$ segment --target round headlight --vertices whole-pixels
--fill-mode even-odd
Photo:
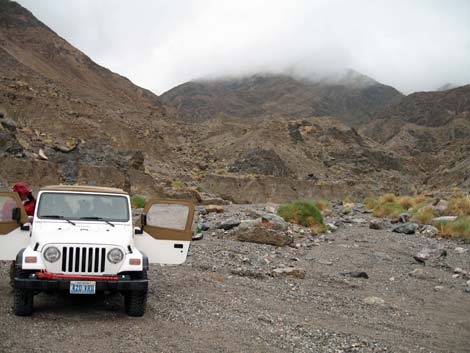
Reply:
[[[53,246],[49,246],[51,247],[46,248],[44,252],[44,258],[49,262],[53,263],[59,260],[61,256],[59,249]]]
[[[112,248],[108,253],[107,257],[110,262],[116,264],[122,261],[124,256],[123,252],[120,249],[116,248]]]

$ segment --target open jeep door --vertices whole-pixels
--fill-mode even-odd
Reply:
[[[15,192],[0,192],[0,260],[15,260],[19,251],[28,245],[30,238],[29,228],[26,230],[22,230],[22,225],[28,223],[28,218],[18,194]]]
[[[167,200],[153,199],[147,203],[142,216],[140,225],[142,230],[142,234],[136,234],[134,238],[135,246],[146,255],[147,255],[150,263],[169,264],[180,264],[185,262],[192,236],[192,225],[194,213],[194,206],[192,202],[184,200]]]

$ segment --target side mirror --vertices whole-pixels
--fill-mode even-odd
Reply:
[[[16,207],[12,209],[12,219],[16,221],[19,224],[21,224],[21,209],[17,207]]]

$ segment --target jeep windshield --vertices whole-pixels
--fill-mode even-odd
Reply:
[[[68,221],[72,220],[93,221],[110,223],[108,222],[125,222],[129,221],[129,210],[127,198],[123,196],[113,195],[88,194],[74,193],[58,193],[46,192],[41,194],[39,201],[37,216],[43,219],[59,219]]]

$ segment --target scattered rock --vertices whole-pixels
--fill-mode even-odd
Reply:
[[[326,224],[328,229],[329,230],[333,232],[337,230],[338,228],[335,224],[331,223],[328,223]]]
[[[231,230],[232,229],[238,226],[241,222],[240,220],[236,219],[228,219],[223,221],[217,225],[217,229]]]
[[[393,232],[404,234],[415,234],[415,233],[418,228],[418,224],[414,223],[405,223],[405,224],[397,226],[392,229]]]
[[[6,129],[12,132],[15,132],[17,128],[17,126],[16,122],[9,118],[2,118],[0,121],[0,125],[4,127]]]
[[[407,274],[411,277],[413,277],[419,279],[427,279],[428,277],[425,273],[423,269],[419,268],[415,269]]]
[[[363,224],[368,222],[365,219],[361,218],[353,218],[352,220],[351,218],[351,223],[359,224]]]
[[[220,205],[208,205],[205,207],[206,213],[213,213],[211,212],[219,213],[223,213],[225,208]]]
[[[367,273],[366,272],[358,271],[355,271],[351,272],[346,272],[340,273],[340,275],[347,276],[355,278],[363,278],[368,279],[369,277]]]
[[[277,210],[277,205],[268,203],[268,204],[265,205],[264,210],[267,212],[271,213],[276,214]]]
[[[264,273],[262,272],[244,268],[238,268],[236,269],[232,269],[231,272],[232,274],[237,275],[243,277],[249,277],[258,279],[262,279],[266,277]]]
[[[270,224],[272,229],[278,230],[280,231],[284,231],[288,229],[288,223],[281,217],[277,215],[269,213],[266,213],[262,215],[262,222],[264,223],[268,223]]]
[[[277,246],[283,246],[287,245],[292,244],[293,238],[285,233],[277,231],[272,229],[257,226],[241,231],[238,228],[236,236],[237,240],[245,242],[249,242],[265,244]]]
[[[39,150],[38,154],[41,159],[44,160],[48,160],[48,158],[45,153],[42,149],[39,149]]]
[[[371,296],[372,297],[368,297],[364,298],[363,302],[366,304],[371,305],[381,305],[385,303],[385,300],[379,297]]]
[[[254,227],[261,222],[261,219],[257,219],[259,220],[242,220],[239,225],[238,227],[238,231],[246,230]]]
[[[448,222],[455,221],[457,218],[457,216],[443,216],[439,217],[433,218],[433,222]]]
[[[318,260],[318,263],[325,265],[333,265],[333,262],[327,260],[323,260],[322,259]]]
[[[431,258],[438,258],[447,256],[447,252],[443,247],[443,245],[439,244],[438,244],[431,247],[426,247],[420,250],[417,254],[413,256],[416,261],[423,263],[427,260]]]
[[[444,286],[438,286],[440,285],[434,287],[435,292],[436,291],[440,291],[444,289]]]
[[[433,206],[433,209],[437,211],[437,212],[441,214],[446,210],[447,210],[448,206],[448,201],[442,199],[438,201],[436,205]]]
[[[410,214],[408,213],[403,213],[401,214],[400,214],[398,218],[399,222],[403,223],[407,223],[410,219]]]
[[[384,228],[384,221],[380,219],[372,219],[369,224],[369,228],[372,229],[379,230]]]
[[[426,236],[433,237],[437,236],[439,234],[439,230],[435,227],[431,225],[425,225],[421,227],[419,233]]]
[[[467,249],[460,247],[456,247],[454,250],[456,253],[461,254],[465,253],[467,250]]]
[[[272,273],[273,277],[290,276],[295,278],[304,279],[305,277],[305,270],[301,269],[302,268],[290,267],[281,267],[273,270]]]

